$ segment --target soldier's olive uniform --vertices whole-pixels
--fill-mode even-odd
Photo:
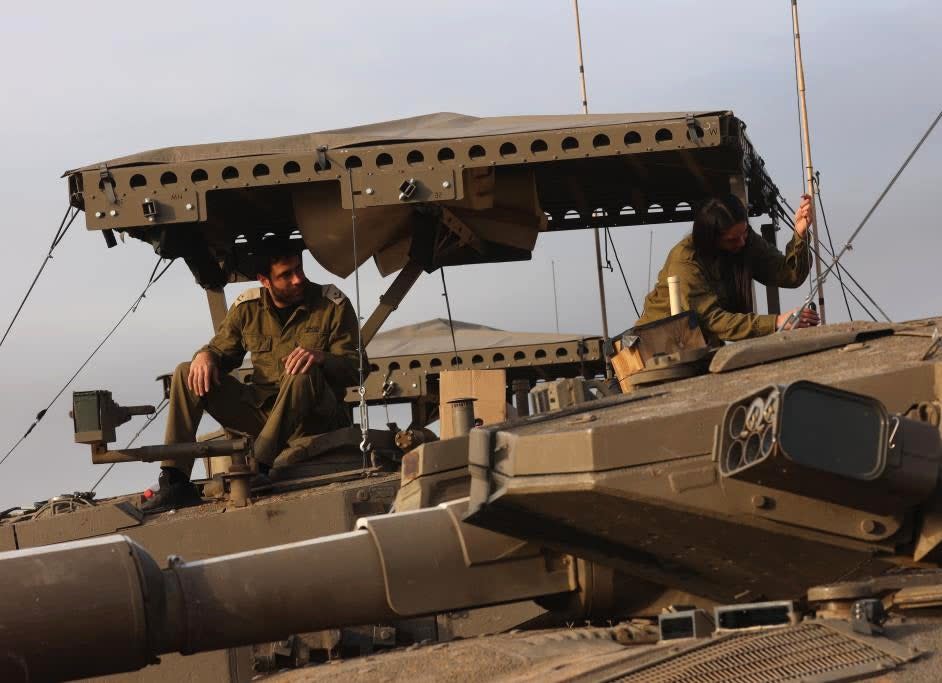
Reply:
[[[697,313],[706,341],[711,345],[720,345],[723,340],[738,340],[772,334],[776,329],[776,315],[735,312],[737,299],[735,278],[728,259],[722,255],[708,262],[701,261],[694,252],[692,235],[688,235],[673,248],[658,276],[656,287],[645,299],[643,315],[636,324],[645,324],[671,316],[667,278],[676,275],[679,279],[681,306],[683,310],[691,310]],[[807,240],[795,234],[788,244],[784,255],[768,242],[750,229],[742,254],[747,272],[751,271],[752,278],[765,285],[795,289],[804,282],[810,270],[811,258]]]
[[[268,291],[260,287],[247,290],[235,300],[216,336],[198,352],[207,351],[214,355],[220,371],[220,381],[201,399],[186,386],[190,363],[182,363],[176,368],[172,381],[165,443],[194,442],[199,421],[205,410],[224,426],[256,436],[255,453],[256,460],[270,465],[285,446],[293,439],[325,432],[350,423],[342,402],[346,388],[358,382],[357,317],[349,301],[335,286],[307,283],[303,300],[282,326]],[[306,374],[285,375],[284,360],[297,346],[328,353],[323,365],[313,365]],[[251,384],[244,384],[227,373],[240,366],[246,352],[250,352],[253,369]],[[163,462],[164,466],[176,466],[188,473],[191,463]]]

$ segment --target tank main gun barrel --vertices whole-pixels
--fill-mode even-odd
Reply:
[[[522,540],[470,526],[460,521],[467,508],[466,498],[434,508],[360,519],[357,531],[195,562],[171,558],[166,570],[129,538],[118,535],[0,554],[0,680],[63,680],[136,670],[156,661],[158,655],[171,652],[192,653],[280,639],[294,633],[377,622],[570,592],[579,587],[575,561],[570,556],[555,555]]]

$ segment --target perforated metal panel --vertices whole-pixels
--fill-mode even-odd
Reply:
[[[632,668],[630,672],[610,672],[603,680],[615,683],[726,683],[732,681],[751,683],[777,683],[791,681],[838,681],[868,673],[894,668],[910,657],[904,655],[896,656],[862,638],[852,637],[820,624],[807,623],[794,627],[754,632],[733,633],[676,654],[665,653],[665,657]],[[887,641],[891,649],[895,645]]]

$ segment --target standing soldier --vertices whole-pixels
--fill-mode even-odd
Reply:
[[[668,277],[675,276],[679,279],[681,308],[696,312],[705,339],[712,346],[722,345],[723,341],[733,341],[773,334],[792,314],[798,313],[790,328],[816,326],[819,322],[817,312],[807,309],[780,314],[761,315],[753,312],[753,280],[769,286],[797,288],[806,280],[811,266],[811,257],[806,236],[811,220],[811,197],[804,195],[794,219],[795,233],[783,254],[750,229],[746,209],[736,196],[710,199],[699,209],[693,223],[692,232],[673,247],[658,277],[656,287],[646,296],[643,314],[635,325],[644,325],[670,316]]]
[[[295,439],[314,435],[351,424],[342,400],[347,387],[358,383],[358,320],[349,300],[335,286],[314,284],[305,278],[298,242],[282,237],[271,237],[262,241],[254,264],[261,287],[246,290],[235,301],[214,338],[195,354],[192,361],[178,365],[172,376],[165,444],[195,442],[197,426],[205,410],[224,427],[255,436],[254,455],[263,483],[278,454]],[[201,500],[197,487],[189,480],[193,462],[162,461],[159,490],[143,506],[146,512],[197,504]],[[245,353],[250,352],[253,370],[250,384],[243,384],[228,373],[241,366]]]

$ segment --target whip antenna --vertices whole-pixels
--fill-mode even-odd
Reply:
[[[822,271],[817,225],[814,207],[814,174],[811,155],[805,84],[798,19],[797,0],[791,0],[796,78],[798,92],[800,127],[801,125],[802,151],[805,171],[804,180],[804,193],[812,197],[812,203],[809,229],[812,235],[816,269],[818,305],[818,311],[822,325],[826,322],[826,318]]]
[[[602,330],[604,341],[608,341],[609,335],[603,274],[599,228],[594,226],[593,230],[600,305],[602,324]],[[588,108],[582,47],[580,18],[578,0],[573,0],[573,6],[575,14],[581,96],[583,114],[588,114]],[[611,377],[611,369],[606,363],[606,378]],[[583,212],[587,211],[588,207],[583,207]]]
[[[808,306],[814,296],[815,292],[819,291],[824,280],[833,269],[839,267],[841,258],[853,248],[853,242],[878,207],[882,202],[916,154],[942,118],[942,111],[940,111],[933,121],[879,196],[842,248],[836,255],[831,263],[816,281],[802,307]],[[797,314],[793,314],[778,328],[779,332],[796,319]]]

